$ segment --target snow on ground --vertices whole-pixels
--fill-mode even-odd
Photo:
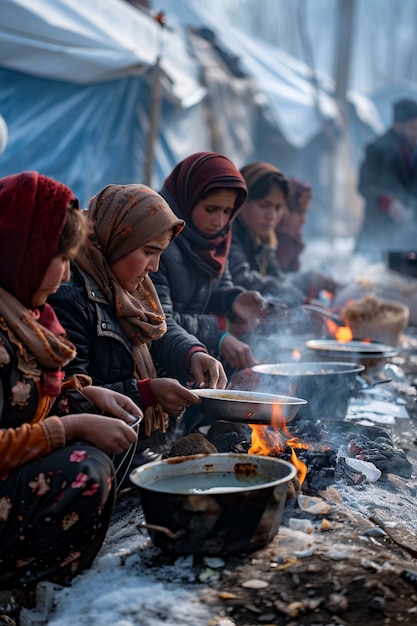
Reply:
[[[153,565],[148,562],[150,557],[158,557],[160,551],[153,547],[148,538],[136,529],[136,524],[140,521],[139,516],[132,516],[128,523],[124,519],[110,529],[109,536],[91,569],[74,580],[71,587],[59,589],[55,594],[54,601],[56,608],[47,621],[49,626],[95,625],[106,626],[160,626],[164,625],[189,626],[207,626],[211,619],[213,624],[217,622],[215,609],[209,604],[205,603],[201,598],[209,593],[208,587],[198,581],[192,557],[178,557],[172,564],[168,563]]]

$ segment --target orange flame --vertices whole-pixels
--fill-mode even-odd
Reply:
[[[252,430],[251,439],[251,446],[249,450],[249,454],[268,456],[280,456],[286,445],[291,446],[291,463],[296,467],[298,479],[301,486],[307,473],[307,467],[296,455],[294,448],[306,449],[309,447],[290,434],[288,430],[279,404],[274,404],[272,410],[272,418],[271,423],[272,427],[250,424]]]
[[[326,324],[330,335],[336,339],[341,342],[347,342],[352,340],[353,336],[350,327],[346,326],[340,326],[335,322],[331,320],[326,320]]]

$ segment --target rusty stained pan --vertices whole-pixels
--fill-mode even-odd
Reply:
[[[176,554],[220,555],[233,554],[240,555],[250,553],[270,542],[278,531],[286,500],[288,483],[296,477],[295,466],[278,458],[244,454],[193,455],[186,457],[176,457],[143,465],[133,470],[129,477],[139,491],[146,521],[138,527],[147,529],[154,544],[161,549]]]
[[[201,397],[202,401],[198,409],[209,419],[254,424],[272,425],[274,405],[280,405],[281,415],[287,423],[294,418],[300,407],[307,403],[305,399],[283,395],[227,389],[223,390],[206,389],[194,389],[193,392]]]

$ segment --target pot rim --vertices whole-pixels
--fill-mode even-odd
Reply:
[[[397,348],[376,342],[366,342],[358,340],[354,340],[345,342],[341,342],[335,339],[314,339],[306,341],[306,347],[317,351],[331,353],[343,353],[352,355],[357,355],[361,357],[367,357],[378,358],[376,357],[386,358],[391,356],[395,356],[398,352]]]
[[[283,363],[260,364],[251,367],[251,370],[258,374],[273,376],[289,377],[314,376],[325,376],[343,374],[350,374],[362,372],[366,367],[358,363],[338,361],[307,361],[294,363],[289,362]],[[322,368],[328,366],[332,371],[303,372],[298,370],[302,369]],[[285,369],[289,371],[268,371],[268,368]],[[333,370],[341,365],[341,369]]]
[[[193,392],[204,400],[210,400],[232,402],[236,402],[241,404],[256,405],[269,405],[273,404],[284,405],[302,405],[306,403],[304,399],[292,396],[259,392],[231,389],[220,389],[203,388],[201,389],[193,389]]]
[[[186,456],[172,457],[165,459],[153,461],[138,467],[129,473],[129,477],[132,483],[138,488],[157,493],[162,493],[181,496],[192,497],[227,495],[229,493],[238,493],[250,491],[255,491],[266,488],[274,487],[288,482],[296,477],[296,467],[291,463],[281,458],[241,453],[209,453],[205,454],[198,454]],[[256,484],[252,486],[246,484],[241,487],[232,487],[225,492],[220,486],[218,489],[212,488],[206,493],[190,494],[182,492],[156,490],[145,484],[139,484],[140,478],[144,478],[146,474],[157,468],[163,468],[170,467],[185,470],[178,473],[168,473],[163,477],[189,475],[184,466],[187,462],[197,468],[204,469],[208,464],[213,465],[209,459],[223,459],[227,458],[238,463],[250,462],[252,464],[256,463],[256,459],[261,459],[262,464],[276,463],[287,468],[288,472],[286,476]],[[233,472],[232,465],[229,470],[220,469],[212,471],[206,470],[209,473],[216,473]],[[152,482],[158,479],[153,477]],[[200,460],[204,462],[199,464]]]

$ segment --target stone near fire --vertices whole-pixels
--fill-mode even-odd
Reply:
[[[327,502],[320,498],[311,496],[299,495],[298,498],[298,503],[301,509],[306,512],[316,515],[323,515],[328,513],[330,509],[330,506]]]
[[[244,581],[241,586],[245,588],[256,589],[261,589],[265,588],[269,586],[269,583],[263,580],[257,579],[252,579],[250,580]]]
[[[192,433],[177,439],[167,454],[164,455],[164,458],[169,458],[179,456],[188,456],[196,454],[217,453],[218,451],[216,447],[205,437],[199,433]]]

